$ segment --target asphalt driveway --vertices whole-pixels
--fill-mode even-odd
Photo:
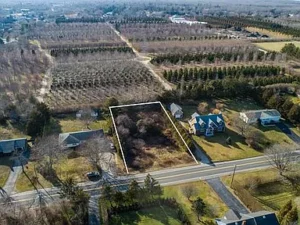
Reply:
[[[285,124],[282,122],[278,123],[275,125],[284,133],[292,140],[297,144],[300,144],[300,137],[294,132]]]

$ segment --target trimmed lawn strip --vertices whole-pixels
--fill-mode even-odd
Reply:
[[[71,118],[67,118],[65,119],[61,119],[59,122],[61,127],[61,131],[64,133],[80,131],[84,130],[88,130],[83,120]],[[109,130],[108,129],[108,125],[106,120],[95,120],[90,123],[89,127],[93,130],[99,129],[103,129],[105,131]]]
[[[182,192],[182,188],[192,185],[196,190],[196,195],[191,197],[191,200],[195,200],[198,196],[203,199],[206,204],[208,209],[206,213],[203,218],[203,220],[211,220],[218,217],[223,217],[228,209],[227,207],[217,195],[210,187],[207,183],[203,181],[198,181],[200,182],[196,182],[171,186],[164,187],[164,197],[169,198],[175,198],[178,203],[179,203],[190,220],[191,224],[203,224],[198,222],[196,213],[192,209],[192,202],[187,199]]]
[[[116,225],[167,225],[165,224],[172,225],[180,225],[181,223],[177,218],[177,214],[176,210],[166,206],[161,206],[163,207],[157,207],[135,211],[132,211],[118,214],[112,217],[109,224]]]

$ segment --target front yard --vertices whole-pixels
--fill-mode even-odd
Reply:
[[[206,182],[202,181],[177,185],[172,186],[164,187],[164,197],[171,198],[175,198],[178,203],[179,203],[190,220],[191,224],[195,225],[198,224],[203,224],[198,222],[196,213],[192,209],[192,202],[188,200],[188,199],[183,193],[183,188],[187,186],[191,186],[196,189],[195,193],[191,198],[191,200],[195,200],[198,197],[202,198],[207,206],[207,209],[204,216],[203,215],[203,220],[211,220],[215,218],[222,217],[227,212],[228,208]]]
[[[248,190],[251,195],[262,205],[265,210],[279,210],[283,206],[290,200],[294,200],[300,208],[300,198],[296,196],[294,192],[291,187],[284,182],[282,180],[278,174],[277,170],[273,168],[269,169],[261,170],[251,172],[243,173],[239,173],[235,175],[234,182],[236,182],[247,190]],[[224,185],[230,186],[232,176],[227,176],[222,178],[222,181],[226,184]],[[243,203],[247,205],[246,201]]]
[[[0,187],[3,187],[5,184],[7,180],[11,170],[11,168],[13,165],[13,161],[8,157],[1,157],[0,160]]]
[[[54,164],[54,168],[59,179],[63,180],[71,176],[76,182],[80,182],[89,181],[85,174],[93,170],[93,168],[86,158],[82,157],[78,157],[70,159],[65,158],[55,165]],[[36,164],[35,162],[30,162],[25,166],[25,171],[28,177],[23,173],[21,173],[17,180],[16,185],[16,192],[20,192],[32,190],[35,188],[28,178],[29,177],[37,188],[44,188],[51,187],[56,184],[52,184],[49,180],[47,180],[39,173],[34,168]]]
[[[249,146],[245,141],[245,138],[236,131],[232,125],[235,116],[238,116],[238,112],[249,110],[263,109],[252,100],[248,99],[226,100],[228,99],[217,99],[210,101],[201,101],[207,105],[205,113],[198,112],[197,103],[193,105],[191,104],[181,105],[185,114],[184,118],[182,121],[183,125],[187,130],[189,126],[187,122],[191,117],[191,113],[197,112],[201,115],[205,115],[210,113],[221,112],[224,118],[226,125],[226,131],[223,133],[217,133],[212,137],[199,136],[193,135],[193,138],[198,144],[207,154],[213,161],[225,161],[234,160],[258,156],[262,155],[264,151],[258,151]],[[251,130],[258,132],[265,143],[262,147],[265,148],[274,143],[292,143],[292,140],[282,132],[276,126],[272,127],[265,127],[258,125],[251,126]],[[231,145],[227,144],[226,141],[229,136],[231,139]]]

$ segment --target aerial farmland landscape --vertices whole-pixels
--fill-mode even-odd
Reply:
[[[0,1],[0,225],[212,225],[300,225],[300,6],[300,2],[291,0],[241,1],[224,0],[182,1],[137,1],[133,0],[101,1],[90,0],[78,1],[44,1],[38,0]]]

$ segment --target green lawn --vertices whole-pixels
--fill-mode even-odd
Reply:
[[[296,47],[300,47],[300,42],[298,41],[292,41],[288,42],[268,42],[256,43],[254,44],[260,48],[270,51],[275,51],[280,52],[281,50],[285,45],[285,44],[292,43],[296,45]]]
[[[161,207],[158,207],[136,211],[134,211],[123,213],[113,216],[111,220],[110,219],[110,224],[117,225],[180,225],[181,223],[177,218],[177,214],[176,210],[173,209],[165,206]]]
[[[58,177],[63,180],[71,176],[76,182],[83,182],[89,180],[86,176],[87,172],[93,171],[93,168],[86,158],[82,157],[76,157],[78,158],[69,159],[65,158],[57,164],[53,166],[56,172]],[[39,173],[35,171],[34,167],[35,163],[30,161],[26,166],[25,171],[28,176],[23,173],[18,177],[16,184],[16,192],[20,192],[32,190],[34,189],[34,187],[28,178],[35,181],[35,185],[39,188],[46,187],[50,187],[54,185],[51,182],[47,180]],[[39,179],[34,179],[37,177]]]
[[[3,187],[5,184],[8,177],[10,173],[11,169],[10,169],[13,164],[13,161],[8,157],[1,157],[0,160],[0,187]]]
[[[61,130],[63,133],[68,132],[74,132],[83,130],[87,130],[86,124],[82,120],[73,118],[65,118],[67,119],[62,119],[59,121],[60,127],[61,125]],[[106,120],[96,120],[92,122],[91,122],[89,126],[92,129],[104,129],[104,131],[107,131],[108,129],[108,125]]]
[[[216,133],[214,137],[197,136],[193,136],[194,140],[197,142],[213,161],[226,161],[246,158],[258,156],[262,155],[262,152],[257,151],[247,145],[244,138],[238,133],[234,129],[230,124],[234,117],[239,115],[237,114],[242,111],[261,109],[263,108],[250,99],[238,99],[234,100],[222,99],[216,99],[211,101],[207,101],[211,114],[219,105],[219,110],[221,111],[225,121],[227,124],[225,133]],[[270,144],[275,143],[292,143],[288,136],[287,136],[276,127],[268,127],[268,128],[260,126],[251,126],[251,130],[257,130],[262,132],[261,135],[265,135],[263,139]],[[188,106],[183,105],[182,107],[184,111],[189,112],[195,112],[197,106],[186,105]],[[231,136],[232,144],[230,145],[226,144],[226,139]],[[220,104],[222,106],[220,109]]]
[[[186,186],[192,185],[196,190],[196,194],[190,198],[192,200],[196,199],[198,196],[202,198],[206,204],[208,209],[203,219],[206,220],[210,220],[219,217],[223,217],[228,209],[227,207],[218,196],[210,187],[206,182],[202,181],[196,182],[171,186],[164,187],[164,197],[176,198],[176,200],[181,206],[189,218],[193,225],[198,224],[202,224],[198,222],[197,217],[195,213],[192,209],[192,203],[183,195],[182,189]]]
[[[237,182],[246,188],[263,206],[267,210],[277,210],[281,208],[288,201],[292,199],[298,201],[299,197],[295,196],[292,188],[285,183],[281,181],[277,171],[271,168],[272,169],[267,169],[250,172],[244,173],[239,173],[235,175],[234,182]],[[223,182],[228,186],[230,186],[231,176],[227,176],[222,178]],[[251,188],[254,184],[254,186],[251,190]]]

